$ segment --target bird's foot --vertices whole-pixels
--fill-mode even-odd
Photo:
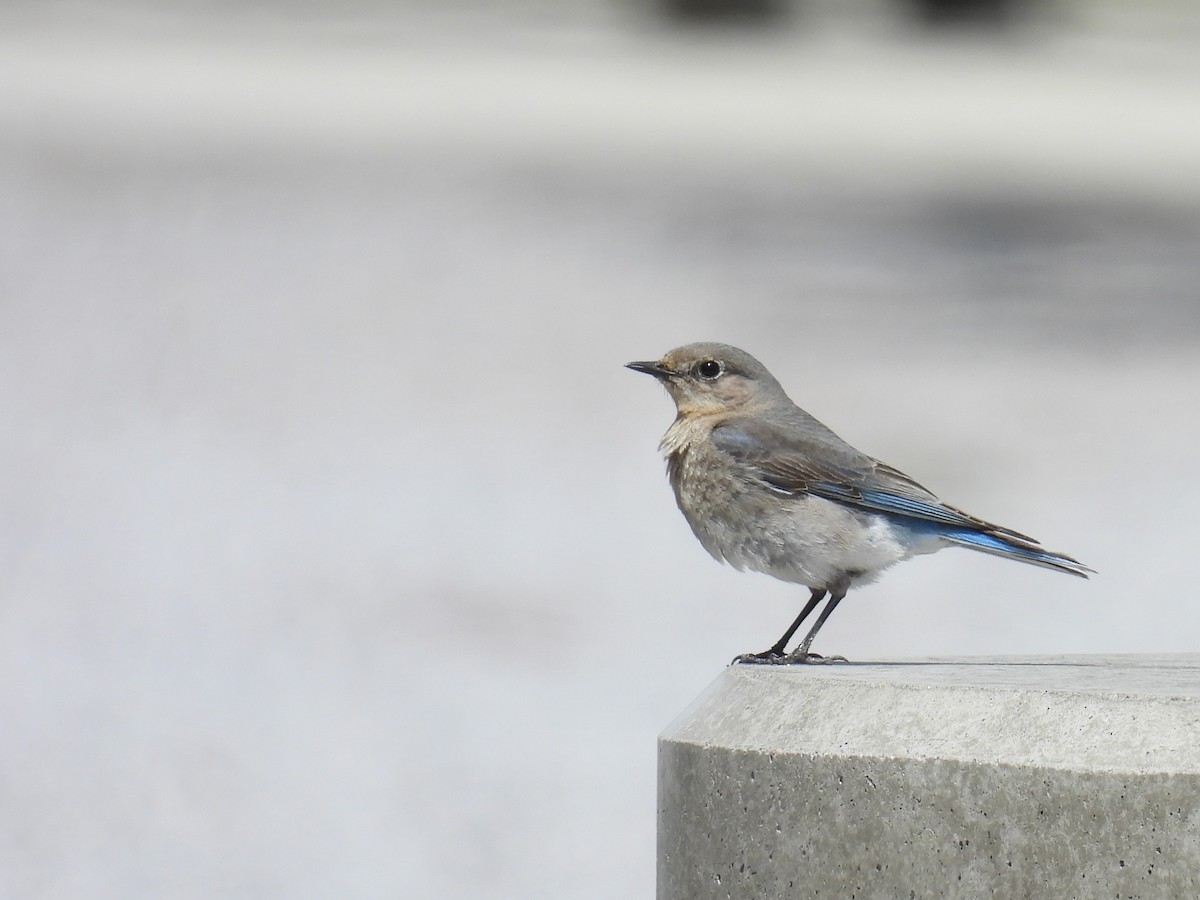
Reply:
[[[781,650],[774,647],[765,651],[754,653],[746,653],[738,655],[731,661],[730,665],[745,664],[768,665],[779,665],[788,663],[788,656]]]
[[[840,655],[824,656],[817,653],[797,651],[787,655],[780,660],[780,664],[821,664],[825,665],[840,662],[845,663],[849,662],[847,658]]]
[[[757,653],[740,654],[731,661],[731,665],[743,664],[764,665],[790,665],[848,663],[848,659],[842,655],[824,656],[818,653],[804,652],[798,649],[790,653],[786,653],[776,648],[771,649]]]

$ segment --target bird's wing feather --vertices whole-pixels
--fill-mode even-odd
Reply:
[[[970,515],[938,500],[934,494],[905,474],[854,449],[811,417],[782,427],[748,419],[730,419],[714,427],[711,438],[716,447],[773,490],[785,493],[806,493],[858,508],[906,517],[948,527],[982,531],[1035,547],[1041,546],[1034,539]]]

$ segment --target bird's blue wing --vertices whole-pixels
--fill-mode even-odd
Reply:
[[[1037,546],[1035,539],[970,515],[947,504],[904,473],[859,452],[810,417],[781,426],[748,419],[731,419],[713,428],[712,442],[742,466],[743,471],[779,493],[807,493],[854,507],[958,529],[980,530]]]
[[[767,424],[759,420],[728,420],[712,429],[713,445],[731,457],[746,477],[759,480],[765,487],[783,494],[809,494],[852,507],[902,518],[907,528],[934,533],[947,542],[1084,577],[1093,570],[1069,556],[1045,550],[1036,539],[980,519],[939,501],[935,495],[903,473],[857,451],[811,417],[801,418],[794,415],[782,425]]]

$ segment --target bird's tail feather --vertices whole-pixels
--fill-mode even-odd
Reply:
[[[939,528],[939,535],[951,543],[971,549],[1087,578],[1094,570],[1067,555],[1048,551],[1034,541],[1021,541],[1008,536],[962,528]]]

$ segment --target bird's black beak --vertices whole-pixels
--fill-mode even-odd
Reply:
[[[625,367],[635,371],[651,375],[660,379],[665,379],[676,374],[656,361],[636,361],[627,363]]]

